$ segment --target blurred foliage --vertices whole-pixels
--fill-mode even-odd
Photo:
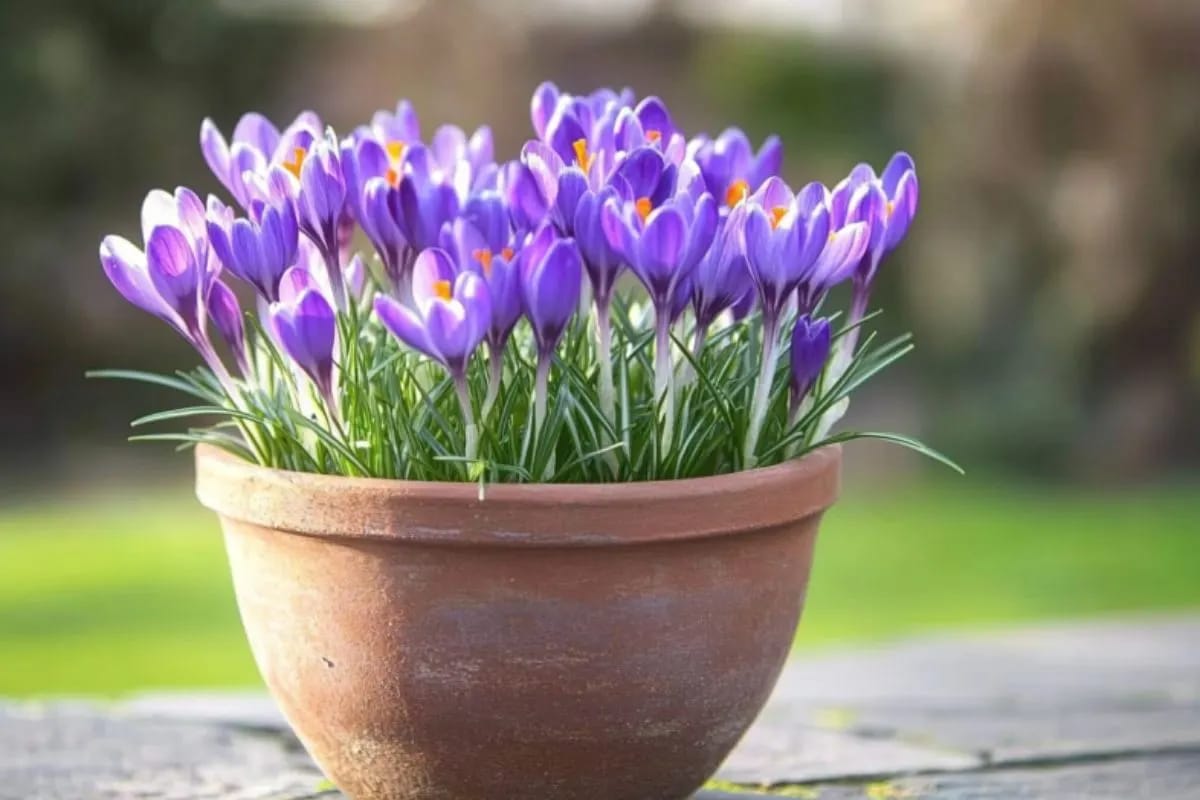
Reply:
[[[208,114],[227,123],[243,108],[263,103],[288,67],[288,56],[301,40],[298,30],[228,18],[207,0],[41,0],[0,4],[0,174],[0,239],[5,243],[0,275],[0,295],[7,301],[0,317],[0,371],[5,377],[0,399],[0,452],[18,453],[60,445],[94,427],[95,390],[83,387],[83,370],[116,360],[168,367],[187,363],[185,349],[148,317],[113,313],[122,303],[103,278],[95,254],[101,235],[113,230],[138,240],[137,210],[148,187],[188,183],[212,186],[197,155],[200,118]],[[118,420],[144,396],[122,388],[106,394]]]

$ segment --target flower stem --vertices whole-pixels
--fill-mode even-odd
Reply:
[[[655,378],[655,403],[661,410],[662,425],[661,446],[661,455],[665,456],[671,449],[673,437],[674,417],[673,376],[669,315],[664,308],[656,311]]]
[[[611,351],[612,343],[612,334],[610,316],[610,305],[608,300],[596,298],[596,307],[597,358],[599,371],[599,397],[601,410],[610,423],[615,426],[615,390],[614,386]]]
[[[331,251],[324,254],[324,259],[335,306],[339,312],[345,313],[347,306],[347,299],[344,279],[342,273],[341,260],[338,248],[334,247]]]
[[[847,319],[847,326],[853,326],[838,342],[838,346],[822,378],[824,385],[833,386],[842,379],[853,360],[861,330],[861,322],[865,316],[869,305],[870,285],[856,280],[854,284],[851,304]],[[843,398],[823,413],[814,428],[813,441],[822,441],[832,428],[846,413],[849,403],[849,398]]]
[[[474,416],[465,372],[453,376],[454,383],[465,425],[465,449],[464,456],[469,461],[476,460],[478,453],[478,430]]]
[[[535,425],[535,441],[540,441],[543,431],[547,410],[548,381],[550,367],[552,359],[552,352],[539,353],[536,370],[534,419]],[[554,469],[554,457],[552,452],[544,474],[552,473]]]
[[[778,320],[764,318],[762,332],[763,336],[760,372],[756,383],[752,402],[750,419],[743,450],[743,463],[746,470],[755,467],[757,463],[756,451],[759,437],[764,422],[779,353],[777,338]]]
[[[497,400],[503,379],[504,361],[504,345],[489,341],[488,346],[489,372],[489,380],[485,399],[481,410],[480,419],[486,423]]]
[[[610,298],[597,295],[595,301],[596,315],[597,357],[599,376],[599,401],[601,412],[616,432],[615,386],[614,388],[612,357],[612,333],[610,315]],[[617,475],[618,465],[616,455],[613,451],[606,451],[603,457],[613,475]]]
[[[702,325],[697,321],[694,331],[691,351],[693,359],[698,364],[706,344],[708,326]],[[681,369],[680,384],[681,388],[688,386],[697,376],[691,362],[689,361],[684,363]]]

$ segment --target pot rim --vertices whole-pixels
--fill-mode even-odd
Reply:
[[[835,501],[840,489],[841,445],[829,445],[778,465],[713,476],[636,482],[489,484],[481,501],[476,483],[352,477],[288,471],[259,466],[209,444],[196,447],[196,494],[202,505],[224,517],[287,533],[338,539],[377,539],[435,544],[560,547],[628,545],[741,533],[791,523],[823,512]]]

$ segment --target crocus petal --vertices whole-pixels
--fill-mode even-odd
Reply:
[[[205,161],[214,175],[230,192],[235,192],[231,183],[231,157],[229,147],[225,139],[213,121],[209,118],[205,118],[201,124],[200,137],[200,146]]]
[[[544,257],[523,267],[522,284],[526,313],[530,318],[540,351],[544,354],[554,349],[578,306],[582,282],[582,264],[578,249],[571,239],[557,239],[545,252]]]
[[[910,171],[903,174],[900,179],[888,210],[888,216],[884,246],[888,250],[894,249],[905,236],[917,211],[919,190],[917,178],[914,172]]]
[[[575,143],[580,140],[588,141],[588,133],[568,105],[560,103],[547,125],[545,141],[565,163],[576,163]]]
[[[785,207],[792,204],[794,196],[787,183],[777,176],[771,176],[765,180],[758,190],[752,195],[752,199],[761,206],[769,210],[778,207]]]
[[[430,346],[437,354],[436,358],[455,373],[463,369],[471,349],[470,332],[466,310],[460,302],[439,300],[433,302],[426,311],[426,317],[424,321],[425,333]]]
[[[632,151],[613,173],[627,181],[628,193],[624,199],[634,201],[642,197],[649,197],[656,191],[666,166],[660,153],[652,148],[642,147]]]
[[[602,204],[600,213],[601,227],[609,245],[627,264],[632,264],[636,257],[636,234],[628,220],[621,213],[618,200],[614,197],[610,197]]]
[[[761,185],[767,178],[778,175],[782,167],[783,151],[782,143],[779,137],[772,135],[766,139],[754,159],[746,178],[752,190]]]
[[[168,226],[159,226],[152,231],[147,244],[147,268],[151,282],[158,294],[182,319],[189,330],[198,330],[199,316],[199,270],[189,241],[185,235],[176,228]]]
[[[831,333],[828,320],[820,319],[813,321],[808,316],[801,316],[796,321],[791,340],[790,364],[791,368],[790,382],[794,403],[811,389],[829,357],[831,345]]]
[[[245,349],[244,320],[240,305],[234,292],[223,281],[215,281],[210,288],[208,302],[208,313],[217,330],[232,352],[243,372],[247,369]]]
[[[148,275],[145,254],[128,240],[120,236],[110,235],[103,240],[100,247],[100,260],[105,273],[113,285],[128,302],[145,311],[160,317],[177,329],[184,333],[182,320],[159,296]]]
[[[461,128],[453,125],[443,125],[436,130],[431,143],[431,149],[438,164],[445,170],[450,171],[461,161],[465,160],[467,153],[467,139]]]
[[[454,282],[457,271],[454,260],[444,249],[434,247],[424,250],[418,255],[413,266],[412,289],[414,301],[422,314],[427,314],[429,305],[441,297],[438,290],[439,284],[444,281]]]
[[[687,224],[681,213],[674,208],[666,207],[652,212],[640,237],[635,268],[657,303],[669,299],[663,294],[669,292],[671,277],[683,258],[687,244]]]
[[[675,132],[675,128],[665,104],[658,97],[650,96],[643,99],[636,107],[635,113],[643,129],[648,135],[652,131],[657,132],[659,138],[664,145]]]
[[[493,191],[483,191],[472,196],[462,208],[461,217],[472,225],[482,236],[488,248],[497,253],[509,244],[510,236],[510,225],[508,211],[499,192]]]
[[[746,257],[751,274],[760,289],[767,286],[776,287],[780,282],[780,276],[783,265],[777,263],[773,246],[771,224],[765,211],[757,205],[747,206],[743,229],[743,238]]]
[[[576,207],[583,194],[588,191],[588,180],[582,171],[576,168],[569,168],[560,173],[555,203],[555,217],[559,224],[560,230],[566,235],[572,235]]]
[[[602,193],[586,193],[577,204],[574,225],[575,237],[594,292],[601,301],[608,298],[623,267],[622,258],[609,243],[602,224],[603,205],[610,198],[615,198],[615,190],[607,189]]]
[[[280,303],[295,305],[306,291],[321,291],[320,283],[306,267],[296,266],[287,270],[280,280],[278,293]]]
[[[544,140],[547,126],[557,106],[560,92],[556,85],[548,81],[538,85],[533,94],[531,104],[531,117],[533,126],[538,138]]]
[[[467,142],[467,159],[476,174],[485,167],[495,161],[494,150],[494,139],[492,131],[489,126],[484,125],[479,127]]]
[[[234,130],[232,138],[234,142],[243,142],[251,145],[268,157],[274,153],[280,138],[280,134],[277,128],[264,116],[255,112],[250,112],[243,115],[239,120]]]
[[[914,161],[908,153],[901,151],[894,154],[888,163],[880,177],[880,181],[886,195],[890,198],[895,196],[902,178],[908,173],[915,173],[916,169]]]
[[[160,226],[178,226],[178,212],[174,197],[169,193],[160,189],[150,191],[145,197],[141,210],[141,217],[143,241],[148,242],[153,229]]]
[[[376,298],[374,306],[376,314],[387,329],[408,346],[440,361],[441,357],[439,353],[432,349],[421,320],[414,311],[390,296],[381,295]]]
[[[815,292],[825,291],[850,277],[866,252],[870,237],[868,224],[859,222],[851,224],[829,235],[829,240],[812,271],[812,276],[809,280]]]
[[[486,335],[492,324],[493,308],[491,294],[486,281],[475,272],[462,272],[456,279],[452,289],[455,300],[463,306],[467,345],[464,357],[468,359]]]
[[[271,307],[270,317],[278,340],[284,350],[313,381],[324,395],[332,390],[333,351],[336,335],[336,320],[331,304],[318,292],[310,290],[302,293],[294,304],[277,303]]]

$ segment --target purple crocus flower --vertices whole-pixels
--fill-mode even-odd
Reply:
[[[450,255],[437,247],[420,252],[413,269],[413,295],[416,306],[414,310],[387,296],[377,297],[375,304],[376,313],[385,326],[398,338],[410,347],[440,362],[449,373],[454,383],[465,425],[465,458],[472,461],[477,455],[478,434],[465,372],[470,358],[488,332],[492,316],[491,296],[483,278],[471,270],[458,273]]]
[[[828,211],[825,204],[826,188],[818,183],[811,183],[793,197],[783,180],[772,178],[748,201],[744,229],[745,250],[748,268],[757,289],[767,335],[774,336],[779,318],[792,293],[816,263],[827,243],[830,227]]]
[[[544,82],[535,89],[531,103],[531,118],[537,137],[543,141],[549,141],[547,131],[550,121],[560,104],[574,106],[574,113],[578,118],[582,111],[586,112],[588,119],[594,123],[602,118],[613,109],[632,106],[636,100],[632,91],[629,87],[618,91],[608,88],[600,88],[585,96],[574,96],[560,91],[556,85],[550,82]]]
[[[298,283],[289,278],[285,280],[289,290],[282,293],[280,301],[270,305],[269,319],[276,339],[284,351],[313,382],[331,412],[335,414],[336,402],[333,389],[334,352],[336,337],[336,318],[334,310],[323,294],[313,285],[302,280]],[[294,269],[288,273],[300,272]]]
[[[479,182],[486,181],[490,171],[495,169],[493,136],[489,126],[480,126],[469,139],[461,128],[453,125],[443,125],[437,129],[429,145],[429,150],[438,169],[455,189],[460,203],[465,202]]]
[[[620,254],[646,288],[659,316],[666,318],[679,283],[686,279],[709,247],[715,234],[718,216],[714,199],[706,194],[693,201],[688,194],[672,197],[656,208],[649,197],[640,197],[632,202],[619,203],[611,199],[603,205],[601,222],[609,245]]]
[[[244,377],[250,377],[252,370],[246,347],[243,313],[236,295],[230,287],[220,280],[215,280],[211,287],[208,300],[208,315],[233,355],[239,370]]]
[[[509,210],[500,191],[488,189],[477,193],[468,199],[461,209],[460,218],[468,223],[480,234],[490,250],[497,252],[513,245],[514,241]]]
[[[680,300],[691,293],[687,288],[693,269],[710,246],[715,234],[718,217],[715,201],[706,193],[695,199],[685,190],[655,208],[649,197],[640,197],[632,202],[619,203],[611,198],[602,207],[601,224],[609,244],[619,252],[648,291],[655,310],[655,397],[663,416],[660,447],[663,454],[670,451],[674,433],[674,368],[671,354],[670,327],[674,311],[683,309]]]
[[[578,306],[582,284],[582,264],[579,251],[573,239],[558,237],[553,227],[547,224],[532,235],[521,251],[519,262],[521,293],[524,310],[531,322],[540,359],[545,361],[554,352]]]
[[[420,123],[419,117],[409,100],[400,100],[394,112],[384,110],[378,111],[373,115],[370,131],[383,144],[397,143],[404,146],[421,141]]]
[[[808,315],[802,315],[796,320],[791,339],[790,362],[791,367],[790,376],[791,402],[793,410],[798,408],[800,402],[815,384],[829,357],[831,346],[831,332],[828,320],[823,318],[813,319]]]
[[[917,210],[919,189],[914,163],[908,153],[898,152],[891,158],[881,177],[876,177],[874,170],[868,164],[859,164],[851,171],[850,175],[836,186],[830,199],[831,221],[835,229],[854,222],[864,222],[869,227],[869,244],[855,272],[855,283],[871,285],[882,258],[900,243],[909,228]]]
[[[532,325],[537,348],[534,415],[535,430],[542,431],[546,415],[549,373],[553,354],[579,304],[582,281],[582,264],[578,248],[573,239],[558,237],[552,224],[547,223],[527,239],[520,255],[519,266],[523,308]]]
[[[782,144],[777,136],[770,136],[755,154],[746,133],[737,128],[728,128],[715,138],[697,137],[689,145],[689,151],[699,167],[708,191],[727,208],[732,208],[759,189],[768,178],[779,174],[783,155]]]
[[[528,142],[522,150],[522,169],[529,177],[517,176],[512,187],[519,192],[536,193],[530,198],[516,197],[512,200],[518,207],[534,209],[528,216],[532,219],[544,207],[543,218],[547,215],[565,237],[572,235],[576,207],[583,194],[599,183],[599,170],[586,152],[585,140],[579,139],[580,161],[573,163],[564,161],[554,149],[539,141]]]
[[[413,295],[416,308],[409,308],[393,298],[381,295],[375,300],[375,310],[383,324],[405,344],[442,364],[457,381],[465,375],[467,362],[487,334],[491,321],[491,297],[482,278],[473,272],[458,273],[450,254],[439,248],[430,248],[418,254],[413,271]]]
[[[811,271],[825,247],[829,236],[829,214],[825,203],[827,191],[820,183],[811,183],[793,197],[785,182],[777,178],[769,178],[755,195],[745,202],[744,244],[748,268],[756,288],[762,316],[762,354],[759,374],[752,397],[750,420],[743,446],[743,461],[748,467],[756,464],[758,439],[764,423],[772,383],[779,354],[778,330],[780,319],[795,289]]]
[[[625,263],[620,253],[609,243],[602,224],[603,209],[606,203],[618,203],[620,199],[615,188],[607,187],[599,192],[586,192],[577,203],[573,227],[576,239],[589,280],[596,306],[606,316],[616,282],[625,267]]]
[[[718,221],[712,245],[698,263],[693,273],[691,298],[696,320],[697,353],[709,327],[720,315],[743,299],[751,291],[752,284],[742,246],[746,216],[746,205],[739,205]]]
[[[277,208],[255,200],[254,207],[257,212],[257,219],[238,219],[230,221],[222,205],[210,202],[207,230],[213,250],[225,268],[231,273],[254,287],[259,294],[269,302],[279,301],[279,282],[285,271],[296,263],[299,232],[294,205],[290,199],[284,199]]]
[[[252,202],[252,213],[258,201],[277,206],[289,198],[293,202],[299,228],[319,249],[324,260],[335,305],[340,309],[345,308],[346,299],[341,264],[341,254],[346,225],[350,218],[347,212],[347,189],[341,161],[341,153],[336,142],[331,137],[314,140],[307,149],[296,147],[293,161],[273,167],[267,177],[255,176],[250,182],[256,197]]]
[[[487,336],[490,352],[497,358],[501,357],[510,335],[522,313],[521,289],[516,253],[505,237],[489,238],[465,218],[458,218],[442,231],[442,248],[452,256],[459,272],[472,271],[483,279],[491,300],[491,321]]]
[[[121,295],[132,304],[164,320],[198,351],[228,393],[233,394],[234,388],[228,372],[213,348],[207,330],[209,296],[220,268],[211,253],[205,232],[204,207],[199,198],[188,189],[180,188],[172,195],[159,190],[149,192],[142,209],[144,251],[123,237],[112,235],[105,237],[100,246],[100,260],[106,275]]]
[[[627,152],[642,147],[649,146],[659,150],[669,163],[680,164],[686,156],[686,140],[674,124],[667,108],[659,98],[651,96],[642,99],[634,109],[622,108],[616,114],[613,128],[614,146],[617,151]]]
[[[422,250],[437,246],[442,226],[457,216],[460,208],[459,195],[429,149],[415,144],[407,153],[404,172],[399,184],[399,191],[388,196],[393,205],[392,212],[406,240],[413,249]]]
[[[209,264],[207,239],[204,234],[204,206],[196,195],[188,189],[179,188],[173,196],[160,190],[150,192],[143,203],[142,216],[144,251],[123,237],[112,235],[105,237],[100,246],[100,259],[106,275],[123,297],[134,305],[166,321],[197,348],[207,347],[205,310],[208,292],[216,275]]]
[[[314,113],[306,111],[300,114],[282,133],[268,120],[260,114],[252,112],[244,115],[237,124],[231,140],[227,142],[211,119],[205,119],[201,125],[200,142],[203,155],[212,172],[247,211],[256,194],[248,176],[264,177],[275,166],[299,169],[299,165],[312,142],[320,138],[323,127],[320,119]]]
[[[411,260],[409,246],[399,222],[394,212],[399,208],[398,188],[404,167],[404,154],[408,145],[398,142],[390,142],[385,145],[368,136],[359,136],[342,143],[341,159],[347,194],[347,206],[380,256],[386,274],[394,284],[404,286],[407,282],[407,267]]]
[[[337,229],[346,198],[346,187],[338,148],[328,141],[322,140],[315,143],[303,158],[299,173],[296,209],[300,227],[327,257],[336,257],[339,243]]]
[[[882,177],[877,177],[869,165],[859,164],[851,171],[850,175],[836,186],[830,199],[831,219],[835,229],[857,223],[867,226],[868,244],[852,269],[853,289],[847,321],[850,330],[838,340],[837,349],[829,369],[831,380],[838,380],[844,375],[853,359],[861,330],[858,324],[866,315],[873,284],[883,257],[896,247],[905,235],[916,213],[919,191],[914,163],[908,154],[899,151],[890,159]],[[844,413],[848,402],[844,400],[827,411],[818,423],[815,436],[823,437]]]
[[[865,222],[853,222],[830,232],[827,242],[819,258],[797,286],[798,307],[801,313],[812,313],[817,307],[831,288],[851,277],[859,266],[868,250],[870,238],[870,227]]]

